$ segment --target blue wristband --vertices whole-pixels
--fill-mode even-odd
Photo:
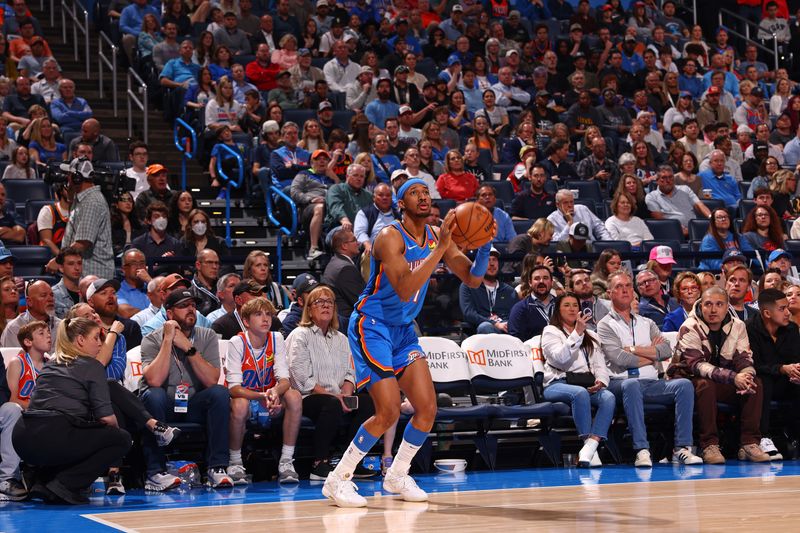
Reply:
[[[492,247],[492,243],[491,241],[478,249],[470,271],[471,274],[476,277],[483,277],[487,271],[490,254]]]

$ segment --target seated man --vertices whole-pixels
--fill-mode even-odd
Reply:
[[[293,283],[293,289],[295,300],[290,306],[289,310],[285,315],[281,315],[282,326],[280,331],[284,338],[287,338],[290,333],[297,327],[301,319],[306,297],[309,292],[314,288],[320,284],[311,274],[303,273],[298,276]]]
[[[556,249],[557,253],[567,254],[580,253],[593,253],[591,243],[587,241],[589,237],[589,229],[587,225],[581,222],[576,222],[570,225],[568,236],[556,243]],[[556,255],[556,261],[558,264],[561,260],[565,260],[570,268],[576,268],[588,270],[592,265],[592,261],[587,259],[575,259],[571,258],[567,260],[562,256]]]
[[[609,300],[596,297],[593,291],[594,289],[589,270],[576,269],[570,271],[568,279],[570,289],[577,298],[582,312],[590,311],[589,316],[586,320],[587,328],[596,332],[598,322],[609,313],[611,309],[611,304]]]
[[[59,318],[63,318],[72,306],[80,302],[79,283],[83,273],[83,259],[81,254],[78,250],[68,247],[61,250],[55,259],[57,265],[61,274],[61,279],[57,284],[52,287],[55,305],[55,316]]]
[[[190,289],[197,300],[198,304],[198,311],[208,316],[211,313],[220,307],[220,301],[215,293],[216,283],[218,277],[220,266],[220,262],[219,257],[216,251],[207,248],[200,251],[197,255],[195,263],[195,272]]]
[[[509,214],[497,205],[497,198],[495,188],[487,184],[483,184],[478,189],[476,195],[476,201],[490,211],[497,225],[497,232],[494,239],[495,242],[508,243],[516,236],[516,232]]]
[[[742,199],[742,195],[739,186],[734,177],[727,173],[725,168],[726,162],[726,157],[722,150],[716,149],[709,154],[709,169],[699,172],[698,177],[702,179],[703,188],[711,190],[712,198],[722,200],[727,208],[732,209],[738,208],[739,203]]]
[[[25,228],[25,224],[21,217],[17,214],[15,207],[15,201],[23,202],[27,199],[8,199],[6,190],[4,185],[0,182],[0,209],[3,209],[0,213],[0,240],[14,244],[24,244],[26,236]]]
[[[162,278],[158,285],[158,295],[153,297],[148,293],[152,303],[156,299],[161,302],[161,307],[149,318],[144,323],[141,327],[142,335],[146,335],[162,327],[167,318],[166,310],[163,304],[171,293],[181,289],[188,289],[191,285],[190,281],[177,274],[171,274]],[[198,312],[196,315],[197,325],[206,328],[211,328],[212,323],[202,314]]]
[[[232,338],[239,334],[242,330],[240,319],[241,310],[243,305],[253,299],[263,296],[264,287],[260,285],[253,279],[247,279],[239,282],[234,288],[232,292],[235,304],[234,310],[222,316],[215,321],[211,327],[224,341]],[[276,318],[273,322],[273,328],[277,324],[278,331],[280,324]]]
[[[676,300],[663,292],[657,274],[650,270],[645,270],[636,275],[636,283],[637,289],[640,295],[639,308],[639,314],[653,321],[660,330],[662,326],[665,318],[668,313],[678,308],[678,304]]]
[[[756,373],[762,384],[763,396],[760,428],[762,436],[759,447],[774,461],[783,459],[770,436],[770,420],[771,402],[776,399],[790,402],[792,406],[790,410],[784,411],[788,418],[789,440],[797,440],[800,436],[800,356],[797,349],[800,344],[800,336],[797,325],[790,320],[791,315],[786,294],[776,289],[766,289],[758,295],[759,312],[747,322],[747,333],[753,355],[753,361]]]
[[[77,134],[81,129],[83,122],[93,116],[93,112],[86,100],[75,95],[75,83],[70,79],[62,78],[59,83],[59,90],[60,98],[55,98],[51,103],[51,112],[53,119],[60,127],[63,134]]]
[[[480,287],[473,289],[462,283],[459,289],[459,302],[465,320],[478,334],[503,333],[508,333],[508,320],[512,309],[519,299],[513,287],[499,279],[500,265],[500,252],[492,247],[487,269]]]
[[[229,462],[228,446],[230,409],[230,396],[227,389],[218,384],[220,377],[220,362],[217,336],[212,330],[197,326],[196,301],[189,290],[182,288],[170,293],[164,304],[168,320],[163,325],[143,339],[141,348],[142,376],[139,389],[142,402],[155,419],[166,421],[179,419],[207,426],[208,484],[214,488],[232,486],[232,481],[226,472]],[[165,450],[158,445],[154,436],[149,432],[142,438],[146,467],[145,490],[164,491],[180,486],[181,479],[167,472]]]
[[[247,484],[247,479],[241,453],[247,421],[251,416],[252,403],[257,402],[260,410],[268,411],[270,417],[283,416],[282,426],[283,442],[278,467],[278,483],[299,483],[299,477],[293,466],[293,456],[302,417],[302,398],[299,392],[291,387],[284,340],[280,333],[271,331],[271,322],[277,311],[267,298],[254,298],[242,307],[241,317],[246,329],[230,340],[225,363],[225,375],[231,398],[230,409],[229,447],[230,457],[227,472],[234,484]]]
[[[332,241],[332,247],[334,251],[334,256],[326,266],[321,281],[332,288],[336,297],[337,313],[346,320],[343,325],[340,317],[340,329],[346,331],[347,321],[364,288],[366,283],[361,274],[360,270],[356,265],[355,260],[358,256],[360,247],[357,239],[351,230],[342,229],[334,234]]]
[[[60,67],[55,59],[51,57],[45,59],[42,65],[42,72],[43,76],[37,81],[32,84],[31,90],[32,94],[41,96],[49,105],[54,99],[59,97],[59,84],[61,77]]]
[[[117,292],[119,288],[119,282],[113,279],[109,280],[98,278],[89,285],[86,290],[86,302],[97,314],[101,320],[103,326],[108,332],[115,321],[120,322],[124,327],[122,334],[125,338],[127,349],[131,349],[142,344],[142,335],[140,326],[135,322],[119,315],[118,310]]]
[[[55,317],[55,306],[52,289],[46,281],[41,280],[29,283],[26,293],[27,310],[9,322],[0,336],[0,344],[4,347],[20,347],[17,336],[22,327],[31,322],[38,320],[46,323],[50,329],[52,343],[48,353],[52,353],[55,347],[56,331],[61,319]]]
[[[147,297],[149,302],[148,306],[131,317],[131,319],[143,328],[145,324],[157,314],[159,313],[162,304],[160,286],[165,277],[162,276],[156,276],[147,283]]]
[[[147,293],[147,284],[151,281],[151,277],[147,270],[146,257],[140,249],[130,248],[123,254],[122,261],[123,278],[117,295],[118,297],[119,311],[122,316],[129,318],[150,305]]]
[[[81,135],[70,141],[69,148],[70,153],[74,152],[79,143],[86,143],[92,147],[92,160],[102,162],[119,162],[120,160],[118,149],[115,143],[108,137],[101,133],[101,126],[99,121],[94,118],[89,118],[82,123],[80,131]]]
[[[395,220],[400,220],[400,212],[392,204],[392,190],[390,186],[384,183],[378,183],[373,190],[373,203],[357,212],[355,219],[353,231],[362,249],[361,263],[360,267],[362,278],[369,279],[370,261],[372,244],[380,231]],[[395,171],[393,178],[400,171]]]
[[[314,260],[324,253],[320,248],[322,232],[322,227],[325,215],[325,199],[329,186],[335,184],[326,173],[331,159],[327,151],[318,148],[311,155],[311,166],[298,172],[291,183],[290,195],[296,204],[301,215],[301,222],[304,228],[308,228],[310,244],[307,260]]]
[[[251,46],[250,41],[247,35],[242,29],[238,28],[238,20],[235,12],[227,11],[223,17],[223,27],[216,30],[213,35],[215,45],[219,46],[223,45],[230,49],[232,55],[247,55],[251,54]]]
[[[669,379],[684,377],[692,380],[695,390],[696,411],[700,425],[700,447],[704,464],[724,464],[725,458],[720,451],[717,423],[718,400],[740,404],[741,446],[738,452],[739,461],[768,462],[771,458],[759,448],[761,434],[759,429],[763,397],[763,388],[754,368],[745,323],[729,313],[727,292],[718,287],[712,287],[705,290],[694,313],[688,317],[680,329],[674,354],[667,372]]]
[[[545,191],[545,183],[547,180],[547,175],[543,167],[537,163],[532,163],[530,167],[528,178],[530,183],[530,187],[524,189],[515,195],[511,205],[511,210],[512,216],[516,219],[537,219],[553,213],[553,208],[555,204],[555,199],[553,195]]]
[[[549,267],[542,264],[532,268],[527,284],[531,290],[530,296],[514,304],[509,316],[508,327],[508,333],[518,338],[524,342],[537,335],[541,335],[545,326],[549,325],[550,320],[553,310],[555,298],[551,292],[553,284],[552,272]]]
[[[147,181],[149,188],[143,191],[137,196],[135,204],[135,215],[140,222],[144,223],[147,217],[147,209],[149,204],[154,201],[159,201],[168,206],[172,204],[172,199],[176,192],[169,189],[168,182],[168,171],[166,167],[160,164],[152,164],[147,167]]]
[[[576,222],[581,222],[587,226],[589,230],[588,240],[612,240],[603,222],[587,207],[583,205],[575,205],[574,194],[568,189],[561,189],[556,194],[555,201],[557,209],[547,216],[547,220],[553,224],[554,228],[554,232],[552,242],[557,242],[563,240],[567,237],[571,226]]]
[[[231,312],[236,308],[233,294],[233,290],[236,286],[241,281],[241,277],[236,273],[228,273],[219,278],[216,283],[216,295],[220,303],[220,307],[209,314],[207,318],[212,324],[219,318],[226,314]]]
[[[42,97],[31,93],[31,83],[29,79],[25,77],[18,77],[15,83],[16,92],[5,97],[3,104],[3,112],[2,116],[15,128],[24,128],[31,122],[28,111],[32,105],[39,105],[46,109],[47,105]]]
[[[165,204],[157,200],[150,203],[147,208],[145,222],[149,227],[148,231],[131,241],[131,246],[142,251],[146,257],[156,258],[176,254],[179,247],[180,243],[176,238],[168,234],[166,230],[168,222],[169,210]]]
[[[693,386],[688,379],[672,379],[668,381],[659,378],[658,362],[669,359],[671,352],[670,344],[662,337],[658,327],[653,321],[634,313],[631,307],[634,296],[631,276],[624,270],[619,270],[609,275],[608,290],[613,309],[597,324],[597,330],[611,378],[608,387],[623,404],[636,453],[635,467],[652,467],[652,462],[644,417],[644,402],[651,402],[667,405],[674,405],[675,417],[675,434],[672,461],[684,464],[701,464],[703,460],[692,453],[692,416],[694,404]]]

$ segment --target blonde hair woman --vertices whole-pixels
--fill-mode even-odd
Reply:
[[[354,164],[359,164],[365,168],[366,172],[364,186],[367,189],[371,191],[377,183],[377,179],[375,174],[371,156],[366,152],[362,152],[357,154],[354,160]]]
[[[209,100],[205,109],[205,120],[206,128],[210,130],[215,131],[224,126],[229,126],[232,132],[242,133],[242,130],[238,123],[243,113],[243,107],[233,97],[234,91],[232,83],[227,76],[222,76],[217,83],[216,92],[215,97]]]
[[[303,127],[302,138],[297,145],[312,154],[316,149],[328,150],[328,146],[326,142],[319,122],[313,118],[305,121]]]
[[[288,307],[289,300],[287,291],[272,279],[270,271],[269,260],[269,256],[264,252],[260,250],[254,250],[249,253],[244,262],[243,269],[242,280],[253,279],[260,285],[265,286],[264,296],[268,298],[278,310]]]

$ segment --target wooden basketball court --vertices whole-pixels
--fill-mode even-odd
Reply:
[[[800,508],[797,503],[800,492],[800,476],[767,476],[727,479],[707,479],[609,484],[593,484],[589,475],[586,484],[576,486],[444,492],[432,493],[429,503],[408,503],[386,496],[370,497],[367,509],[339,509],[326,500],[243,504],[90,514],[82,516],[106,526],[128,531],[146,531],[167,530],[177,532],[223,531],[227,533],[265,531],[272,533],[324,532],[360,533],[375,532],[448,531],[468,532],[593,531],[626,532],[754,531],[760,529],[794,531],[800,523]]]

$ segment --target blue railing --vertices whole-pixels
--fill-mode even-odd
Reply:
[[[279,232],[277,238],[276,249],[275,272],[275,276],[277,283],[282,283],[282,244],[283,236],[291,237],[295,235],[297,230],[297,210],[296,205],[290,197],[279,188],[275,188],[271,185],[267,185],[267,191],[265,191],[266,211],[267,217],[270,222],[278,227]],[[273,203],[277,200],[281,200],[287,203],[291,216],[291,226],[288,228],[282,225],[280,221],[274,216],[273,209]],[[275,194],[275,199],[272,198]]]
[[[225,144],[217,144],[223,152],[227,152],[233,157],[237,159],[238,175],[238,180],[234,181],[224,170],[222,166],[223,157],[217,157],[216,162],[216,169],[218,177],[222,178],[221,180],[225,185],[226,217],[226,242],[228,247],[232,246],[231,235],[230,196],[230,187],[238,188],[244,183],[244,161],[242,156],[238,151],[231,148]]]
[[[174,144],[178,151],[182,153],[181,182],[181,190],[187,190],[187,161],[194,158],[197,148],[197,136],[195,130],[186,122],[182,118],[177,118],[174,127]],[[186,148],[187,137],[179,137],[179,133],[182,127],[191,135],[191,143],[190,150]]]

